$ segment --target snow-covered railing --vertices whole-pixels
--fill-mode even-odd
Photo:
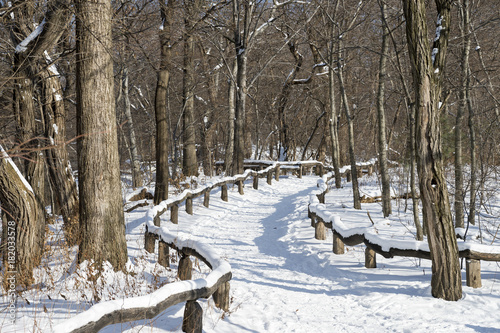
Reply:
[[[193,190],[186,190],[176,197],[164,201],[148,210],[146,214],[145,249],[149,252],[154,252],[158,239],[158,263],[164,266],[169,266],[169,249],[173,248],[179,252],[181,256],[179,263],[178,276],[183,281],[168,284],[150,294],[138,297],[107,301],[96,304],[89,309],[53,327],[55,332],[96,332],[108,325],[153,318],[170,307],[179,303],[186,302],[182,329],[187,332],[201,330],[202,308],[195,300],[213,296],[216,305],[227,312],[229,305],[229,282],[232,276],[230,264],[225,260],[221,259],[215,251],[206,244],[194,240],[189,236],[171,233],[167,227],[160,227],[160,216],[170,208],[171,212],[170,219],[173,223],[178,223],[178,209],[180,204],[185,203],[186,213],[193,214],[192,200],[204,194],[204,205],[208,207],[211,190],[221,187],[221,200],[228,201],[227,186],[231,184],[237,184],[239,193],[243,195],[243,182],[253,176],[253,188],[258,190],[258,181],[260,177],[267,177],[267,183],[271,185],[273,176],[278,181],[282,169],[298,169],[297,177],[302,177],[303,169],[307,168],[318,167],[318,172],[322,175],[324,168],[322,163],[314,161],[297,162],[262,162],[266,167],[259,171],[247,170],[241,175],[226,177],[218,181]],[[204,262],[212,271],[205,277],[191,281],[192,263],[188,256],[193,256]]]
[[[367,226],[347,227],[337,213],[333,213],[325,204],[325,195],[328,191],[328,182],[333,176],[330,172],[318,180],[318,188],[310,196],[308,214],[311,219],[311,224],[315,229],[315,239],[326,240],[325,228],[330,228],[333,233],[333,253],[338,254],[344,254],[344,244],[352,246],[364,243],[366,247],[365,267],[370,268],[376,267],[375,252],[386,258],[391,258],[396,256],[413,257],[425,259],[431,259],[429,246],[427,241],[395,239],[392,235],[388,236],[383,233],[380,226],[367,223]],[[492,246],[462,241],[458,241],[459,256],[467,259],[466,273],[468,286],[477,287],[481,285],[480,278],[480,260],[493,261],[500,261],[500,246]]]

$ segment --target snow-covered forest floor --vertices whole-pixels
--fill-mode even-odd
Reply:
[[[212,299],[200,300],[204,313],[203,328],[206,332],[500,332],[500,268],[497,262],[481,262],[482,288],[474,289],[465,286],[465,261],[463,272],[463,298],[457,302],[447,302],[433,298],[430,291],[431,261],[412,258],[385,259],[377,255],[377,269],[365,269],[364,264],[364,245],[347,247],[344,255],[332,254],[332,234],[329,230],[326,241],[316,241],[307,213],[309,196],[316,188],[318,177],[310,175],[300,179],[290,175],[268,185],[263,178],[255,191],[249,181],[245,185],[245,195],[239,195],[236,187],[229,190],[229,202],[221,201],[219,190],[212,192],[210,208],[204,208],[202,196],[194,200],[194,216],[179,209],[179,225],[169,223],[169,213],[162,215],[162,223],[175,233],[191,235],[192,239],[208,244],[230,263],[232,270],[230,310],[225,313],[215,307]],[[17,321],[15,327],[7,323],[5,305],[0,308],[0,332],[50,332],[53,326],[87,309],[100,300],[117,299],[149,293],[165,284],[176,280],[177,258],[173,255],[170,270],[156,264],[158,254],[149,254],[144,249],[145,213],[153,204],[148,200],[149,205],[125,214],[129,260],[127,274],[109,271],[92,283],[92,266],[74,267],[76,249],[67,247],[63,241],[60,221],[50,225],[43,265],[36,271],[38,283],[35,288],[22,294],[17,303]],[[401,237],[412,238],[415,232],[412,221],[411,200],[394,200],[392,217],[383,220],[380,203],[362,204],[362,210],[352,210],[352,189],[344,180],[344,188],[331,190],[326,196],[326,204],[345,221],[363,226],[370,223],[367,210],[375,223],[394,228]],[[478,225],[468,228],[468,240],[500,246],[497,231],[500,226],[500,193],[496,184],[489,184],[488,211],[482,210]],[[170,308],[152,320],[109,326],[100,332],[181,332],[184,303]],[[380,196],[379,184],[374,176],[361,178],[361,195]],[[210,268],[196,261],[194,278],[206,275]],[[406,185],[394,182],[395,195],[407,191]],[[125,209],[137,204],[127,202]]]

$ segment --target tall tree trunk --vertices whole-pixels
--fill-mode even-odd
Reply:
[[[65,124],[66,120],[66,112],[62,95],[62,89],[58,74],[51,65],[48,70],[40,70],[43,89],[43,110],[45,121],[45,136],[50,139],[51,146],[45,151],[48,170],[50,181],[52,186],[55,190],[55,195],[61,211],[64,223],[64,230],[66,242],[70,245],[76,245],[80,239],[79,234],[79,206],[78,191],[69,160],[65,142],[66,138]]]
[[[388,217],[392,212],[390,184],[390,180],[388,171],[387,154],[386,126],[384,105],[385,93],[386,66],[389,43],[389,31],[386,21],[386,5],[384,0],[380,0],[379,3],[381,11],[382,29],[382,43],[379,67],[379,76],[377,100],[378,130],[379,156],[379,162],[382,186],[382,205],[384,217]]]
[[[103,261],[109,261],[115,270],[124,269],[127,259],[127,251],[120,176],[113,76],[113,64],[109,51],[112,47],[111,30],[111,1],[75,0],[76,13],[77,65],[77,114],[79,178],[81,241],[77,261],[94,260],[99,270]]]
[[[43,250],[45,230],[45,162],[43,157],[42,144],[39,138],[42,136],[43,130],[37,124],[37,115],[40,122],[41,115],[36,112],[34,84],[30,70],[28,67],[28,60],[20,54],[16,54],[16,66],[15,68],[16,76],[20,78],[16,80],[16,87],[14,93],[14,99],[17,122],[17,137],[20,149],[19,153],[24,161],[23,170],[25,178],[31,186],[36,199],[36,205],[39,215],[43,218],[37,219],[32,219],[31,223],[38,223],[35,226],[38,244],[34,249],[37,260],[40,260]]]
[[[331,61],[328,69],[329,85],[330,116],[329,119],[330,137],[331,143],[332,157],[332,161],[334,169],[335,177],[335,184],[336,188],[341,188],[342,184],[341,182],[340,165],[340,158],[339,147],[338,132],[337,121],[338,123],[337,109],[335,97],[335,87],[334,76],[333,61]]]
[[[429,44],[425,0],[403,0],[407,39],[409,52],[412,64],[412,73],[414,81],[416,108],[417,165],[419,174],[419,184],[423,209],[423,218],[428,227],[428,239],[432,262],[432,277],[431,281],[432,293],[434,297],[452,301],[460,299],[462,295],[461,278],[457,243],[452,220],[445,177],[443,171],[443,167],[439,118],[440,101],[450,22],[450,11],[451,1],[445,0],[436,0],[438,15],[436,35],[432,49]]]
[[[477,169],[476,150],[477,152],[476,143],[476,134],[474,118],[475,113],[472,105],[470,93],[470,67],[467,79],[467,83],[466,96],[469,114],[468,119],[468,123],[470,139],[470,165],[471,170],[470,183],[470,197],[469,208],[468,223],[475,225],[476,206],[477,186]]]
[[[194,64],[193,60],[195,39],[193,35],[193,30],[195,22],[195,17],[197,10],[197,1],[185,2],[185,16],[184,20],[185,24],[184,51],[183,84],[183,108],[182,112],[183,130],[183,174],[186,176],[198,176],[198,170],[196,152],[196,146],[194,106],[194,88],[195,84],[194,75]]]
[[[122,84],[124,103],[125,105],[124,112],[127,122],[129,130],[130,148],[132,176],[132,186],[135,188],[143,186],[143,181],[142,177],[141,170],[140,158],[138,153],[137,144],[135,133],[134,124],[131,112],[131,106],[129,94],[129,86],[128,82],[129,78],[128,68],[126,66],[123,71]]]
[[[460,102],[457,110],[455,128],[455,159],[454,163],[455,179],[455,199],[454,203],[455,217],[455,228],[464,228],[464,201],[465,197],[463,181],[462,140],[462,125],[465,109],[467,105],[466,97],[467,97],[466,91],[468,87],[467,83],[469,70],[468,71],[471,39],[470,36],[469,1],[467,0],[463,0],[462,4],[460,7],[460,14],[462,21],[459,25],[463,41],[461,64],[461,79]]]
[[[235,132],[235,112],[236,84],[235,80],[237,76],[237,62],[236,59],[233,63],[232,73],[231,78],[229,82],[228,95],[228,103],[227,140],[225,152],[225,171],[226,175],[232,175],[233,169],[233,156],[234,152]]]
[[[248,39],[250,18],[253,5],[245,1],[242,7],[243,13],[241,13],[240,6],[240,1],[233,0],[233,24],[234,40],[237,64],[236,87],[235,114],[234,144],[233,163],[233,174],[240,174],[244,172],[245,136],[246,105],[247,85]]]
[[[347,119],[348,125],[348,135],[349,153],[351,168],[353,195],[354,209],[361,209],[361,203],[359,191],[359,185],[357,177],[357,169],[355,156],[354,149],[354,134],[353,121],[348,100],[344,82],[343,73],[343,67],[340,61],[341,57],[342,43],[339,39],[338,51],[337,66],[338,67],[337,74],[339,81],[339,87],[340,91],[345,114]]]
[[[419,213],[419,205],[418,194],[416,188],[416,174],[415,169],[416,153],[415,130],[415,108],[412,104],[409,109],[409,114],[410,138],[409,142],[410,146],[410,184],[412,200],[413,212],[414,223],[417,231],[416,239],[422,242],[425,231],[420,222]]]
[[[0,196],[1,208],[3,213],[2,220],[2,230],[1,249],[3,261],[4,273],[3,279],[5,291],[7,283],[13,283],[24,288],[29,287],[33,282],[33,269],[40,263],[42,251],[42,245],[40,241],[39,226],[44,225],[45,217],[42,210],[39,209],[38,203],[32,188],[19,171],[11,159],[0,145]]]
[[[156,147],[156,176],[154,200],[154,204],[157,205],[168,198],[169,162],[168,158],[169,146],[169,131],[167,117],[167,91],[169,82],[171,65],[171,45],[170,41],[173,10],[176,1],[169,0],[167,1],[160,1],[160,12],[163,24],[163,28],[159,30],[160,52],[160,64],[158,73],[155,100],[156,139],[155,143]]]

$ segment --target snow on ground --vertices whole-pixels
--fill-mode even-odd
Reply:
[[[430,293],[431,261],[408,258],[385,259],[377,255],[378,269],[364,269],[364,246],[347,247],[345,255],[332,254],[332,235],[330,230],[326,241],[316,241],[307,214],[309,194],[316,189],[317,177],[305,175],[302,180],[292,176],[282,178],[271,186],[261,179],[258,190],[252,189],[251,183],[246,183],[244,196],[239,195],[236,187],[229,191],[229,202],[222,202],[219,190],[211,193],[210,209],[204,208],[202,196],[194,200],[194,215],[190,216],[180,209],[178,226],[170,224],[168,212],[162,216],[162,224],[179,233],[190,233],[195,238],[213,246],[231,264],[233,275],[231,283],[231,303],[229,313],[224,313],[214,307],[212,299],[200,301],[204,312],[204,332],[232,333],[238,332],[500,332],[500,270],[497,263],[482,262],[482,288],[474,289],[465,286],[465,270],[463,274],[464,298],[457,302],[448,302],[433,298]],[[40,296],[39,301],[21,305],[16,331],[1,325],[4,315],[0,312],[0,332],[49,332],[53,324],[68,318],[90,305],[77,299],[52,301]],[[144,217],[147,206],[127,214],[127,238],[132,266],[141,264],[145,272],[142,277],[153,281],[155,276],[172,275],[176,269],[174,261],[171,270],[160,271],[154,264],[156,255],[146,254],[143,249]],[[171,308],[152,320],[120,324],[105,328],[100,332],[181,332],[183,303]],[[351,210],[351,187],[347,183],[342,190],[333,189],[326,195],[326,202],[347,221],[365,226],[368,210],[376,222],[381,220],[381,204],[362,204],[362,211]],[[404,204],[394,202],[394,213],[388,221],[394,227],[411,236],[411,212],[404,212]],[[362,180],[363,191],[371,194],[379,191],[375,181]],[[209,271],[202,263],[196,270],[195,277]],[[52,298],[57,299],[57,292],[51,292]],[[135,282],[138,287],[145,289],[145,285]],[[50,309],[43,312],[42,304]],[[136,268],[132,268],[136,275],[140,275]]]

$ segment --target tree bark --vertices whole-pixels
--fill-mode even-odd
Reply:
[[[185,16],[184,21],[185,25],[184,46],[183,88],[183,111],[182,115],[183,129],[183,174],[186,176],[198,176],[198,170],[196,152],[195,119],[194,114],[194,88],[195,84],[194,75],[194,64],[193,60],[195,39],[193,33],[198,5],[198,1],[185,2]]]
[[[154,204],[157,205],[168,198],[169,169],[168,148],[169,131],[167,117],[167,91],[170,77],[171,63],[171,42],[170,44],[173,9],[175,1],[169,0],[166,3],[160,0],[160,11],[163,24],[163,29],[159,29],[160,53],[160,64],[158,73],[155,100],[156,141],[156,178],[155,187]]]
[[[2,231],[1,250],[3,259],[4,275],[4,286],[12,281],[18,286],[25,288],[30,286],[33,282],[33,269],[40,263],[41,259],[43,243],[43,236],[40,243],[39,225],[44,225],[45,217],[42,210],[39,209],[38,203],[32,188],[21,174],[11,159],[0,145],[0,196],[1,208],[3,213],[2,222]]]
[[[43,88],[43,110],[45,121],[45,135],[49,139],[51,144],[45,152],[50,181],[52,186],[55,190],[56,198],[60,208],[64,223],[64,231],[66,242],[70,245],[76,245],[80,239],[79,234],[79,202],[77,185],[72,173],[72,169],[68,157],[68,153],[66,147],[66,130],[65,132],[66,112],[62,95],[62,88],[57,72],[52,71],[50,66],[49,69],[40,71]]]
[[[78,263],[93,259],[99,270],[104,261],[108,261],[116,270],[124,268],[127,260],[127,252],[121,187],[117,137],[113,74],[113,64],[109,51],[112,47],[111,30],[111,1],[75,0],[76,18],[77,60],[77,116],[79,181],[81,240],[78,256]]]
[[[347,97],[343,76],[343,70],[342,66],[340,62],[341,56],[342,42],[340,39],[339,42],[338,57],[337,62],[338,66],[337,74],[339,81],[339,86],[343,105],[348,124],[349,152],[350,159],[352,180],[353,196],[354,209],[361,209],[361,203],[359,191],[359,185],[357,177],[357,169],[355,156],[354,149],[354,135],[353,120],[351,115],[350,108]]]
[[[379,156],[379,160],[382,188],[382,208],[384,217],[388,217],[392,212],[390,185],[390,180],[388,172],[387,153],[386,126],[384,103],[385,97],[385,83],[387,68],[386,64],[388,55],[389,39],[389,31],[386,21],[386,4],[384,0],[380,0],[379,3],[381,12],[382,28],[382,43],[379,67],[379,76],[377,100],[378,130]]]
[[[237,76],[237,61],[235,60],[233,64],[232,73],[231,78],[229,82],[228,95],[228,119],[227,123],[228,127],[227,132],[227,140],[225,152],[225,175],[233,175],[233,156],[234,152],[235,132],[235,112],[236,84],[235,80]]]
[[[123,95],[125,107],[124,112],[126,118],[129,131],[130,147],[131,164],[132,174],[132,186],[135,188],[141,187],[143,185],[143,181],[141,171],[141,167],[140,158],[138,153],[136,137],[135,133],[134,124],[131,112],[131,106],[129,94],[129,83],[128,85],[129,77],[128,69],[126,66],[123,70],[122,85]]]
[[[439,121],[440,101],[448,38],[451,17],[450,12],[451,1],[445,0],[436,0],[438,14],[437,33],[431,49],[429,44],[425,0],[403,0],[404,13],[406,22],[406,32],[414,82],[417,123],[416,121],[417,163],[419,175],[419,184],[423,210],[423,218],[428,227],[428,238],[432,262],[432,277],[431,281],[432,293],[434,297],[452,301],[460,300],[462,293],[460,267],[458,257],[458,249],[451,214],[445,178],[443,172],[443,167]]]

